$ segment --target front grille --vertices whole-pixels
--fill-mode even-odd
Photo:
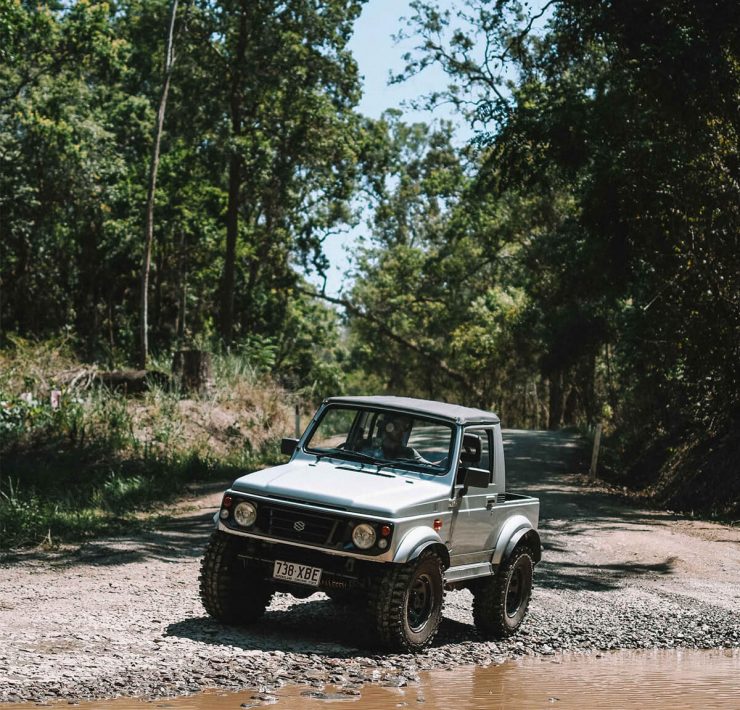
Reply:
[[[281,506],[261,505],[257,525],[269,535],[276,538],[292,540],[309,544],[316,544],[326,546],[333,546],[337,540],[336,536],[337,530],[340,526],[340,520],[329,516]]]
[[[251,535],[262,536],[282,541],[300,543],[304,545],[328,548],[371,556],[383,555],[389,548],[375,545],[371,549],[361,550],[352,544],[352,530],[358,522],[369,522],[374,526],[379,537],[382,526],[390,526],[391,533],[384,536],[390,545],[392,538],[393,522],[368,521],[348,516],[278,504],[259,499],[243,497],[239,494],[231,494],[234,500],[230,514],[225,518],[220,518],[221,523],[236,532]],[[239,526],[234,520],[233,511],[238,505],[240,500],[251,500],[257,509],[257,518],[253,526],[247,529]]]

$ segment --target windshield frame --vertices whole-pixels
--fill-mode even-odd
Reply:
[[[459,436],[459,427],[457,422],[446,418],[406,409],[360,404],[338,403],[330,402],[322,405],[304,434],[299,446],[303,453],[320,458],[332,458],[365,466],[373,466],[378,468],[399,471],[405,474],[416,474],[430,476],[438,479],[446,477],[453,468],[454,458]],[[419,421],[442,425],[450,428],[450,444],[446,455],[448,460],[444,468],[408,460],[377,458],[373,462],[360,458],[363,452],[345,451],[334,448],[325,449],[310,447],[309,443],[328,411],[335,409],[355,411],[356,415],[349,432],[356,426],[358,415],[364,411],[378,415],[386,413],[401,415]]]

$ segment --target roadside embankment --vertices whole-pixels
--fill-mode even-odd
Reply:
[[[204,394],[185,394],[176,387],[164,387],[154,381],[135,394],[101,385],[96,366],[83,366],[61,345],[47,343],[39,345],[20,345],[0,353],[0,549],[42,544],[49,548],[58,543],[133,532],[154,525],[168,503],[208,481],[232,479],[242,471],[256,468],[279,458],[278,439],[293,432],[292,404],[298,401],[266,376],[250,368],[241,358],[226,356],[213,357],[213,386]]]

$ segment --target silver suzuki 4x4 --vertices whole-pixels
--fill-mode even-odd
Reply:
[[[300,439],[283,439],[282,451],[292,456],[289,463],[241,476],[225,493],[201,567],[200,594],[205,610],[219,622],[241,624],[253,622],[263,614],[274,592],[281,590],[302,599],[320,590],[334,600],[361,605],[370,640],[392,649],[417,652],[432,641],[441,620],[444,590],[468,587],[473,595],[473,621],[484,639],[511,636],[521,625],[530,600],[534,565],[542,558],[538,530],[539,500],[506,492],[503,442],[499,418],[493,413],[451,404],[390,396],[362,397],[335,397],[325,400]]]

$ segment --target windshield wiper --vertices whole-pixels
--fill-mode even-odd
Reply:
[[[333,454],[337,454],[345,456],[349,458],[354,458],[358,460],[378,465],[378,460],[374,457],[368,454],[361,452],[352,450],[337,448],[330,449],[321,450],[321,456],[326,456]]]
[[[437,471],[441,470],[438,466],[426,460],[418,460],[414,458],[393,458],[395,459],[384,460],[380,465],[384,467],[393,467],[399,464],[408,464],[427,469],[433,469]]]

